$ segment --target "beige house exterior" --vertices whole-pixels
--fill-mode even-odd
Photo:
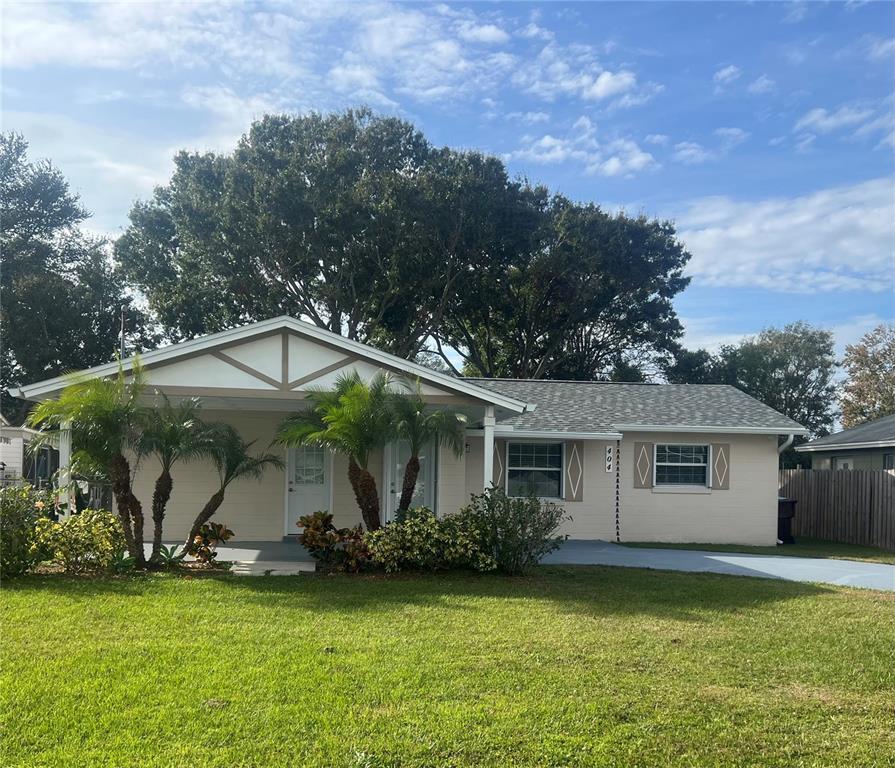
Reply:
[[[533,492],[563,505],[572,518],[561,531],[573,539],[599,540],[773,544],[776,540],[778,437],[805,432],[799,425],[731,387],[466,379],[441,374],[289,317],[281,317],[156,350],[141,357],[151,389],[172,398],[199,396],[204,420],[229,422],[261,450],[281,451],[287,469],[268,471],[261,481],[243,480],[231,484],[216,519],[235,530],[235,542],[278,541],[298,533],[297,517],[323,508],[334,513],[337,525],[357,525],[361,520],[347,477],[347,458],[314,448],[285,449],[273,443],[277,426],[291,413],[304,407],[308,390],[330,388],[339,374],[352,370],[367,378],[380,371],[419,381],[428,404],[465,413],[468,426],[464,452],[459,456],[438,445],[424,454],[415,503],[431,506],[438,515],[451,514],[468,502],[470,496],[494,485],[515,496]],[[198,511],[217,488],[217,474],[207,460],[175,465],[173,493],[165,521],[165,540],[181,541]],[[406,448],[394,443],[371,458],[370,467],[379,484],[384,521],[389,521],[397,504]],[[137,464],[133,490],[147,508],[159,469],[152,459]],[[68,382],[60,378],[20,388],[14,394],[34,401],[55,397]],[[117,372],[117,363],[88,370],[88,375],[105,376]]]

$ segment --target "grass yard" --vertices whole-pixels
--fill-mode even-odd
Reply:
[[[722,766],[890,766],[895,756],[893,720],[895,601],[889,594],[749,578],[594,567],[543,568],[527,579],[457,575],[410,577],[182,577],[165,575],[99,580],[34,577],[6,583],[2,591],[2,766],[165,766]]]
[[[679,543],[623,542],[624,546],[643,548],[685,549],[702,551],[733,552],[749,554],[792,556],[816,558],[842,559],[890,564],[895,564],[895,552],[879,548],[834,542],[819,539],[797,538],[794,545],[768,546],[752,546],[698,543]]]

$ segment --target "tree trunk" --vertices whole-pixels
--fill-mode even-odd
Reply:
[[[137,553],[135,547],[135,543],[130,511],[132,494],[130,480],[130,469],[128,461],[121,453],[112,458],[109,468],[113,494],[115,498],[117,511],[123,530],[126,545],[129,555],[137,559]]]
[[[399,514],[403,515],[410,507],[415,490],[420,468],[419,458],[415,455],[411,455],[406,464],[403,478],[402,491],[398,507]]]
[[[170,498],[173,487],[173,481],[169,470],[163,469],[156,481],[152,501],[152,515],[154,526],[152,548],[149,563],[157,563],[163,536],[163,524],[166,506]]]
[[[353,458],[349,457],[348,477],[354,491],[356,500],[360,509],[363,521],[369,531],[374,531],[381,527],[379,498],[374,477],[369,471],[359,466]]]
[[[130,495],[129,508],[133,529],[134,551],[133,555],[135,559],[136,568],[145,568],[146,562],[144,548],[144,518],[141,504],[131,490]]]
[[[204,524],[209,521],[221,505],[224,499],[225,489],[221,488],[213,495],[205,505],[195,520],[184,544],[184,549],[189,549]]]

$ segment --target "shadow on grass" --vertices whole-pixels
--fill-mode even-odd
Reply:
[[[279,608],[344,612],[377,610],[381,608],[428,607],[462,611],[475,610],[475,600],[480,598],[513,601],[550,601],[565,611],[594,616],[644,614],[680,620],[703,620],[706,611],[733,613],[771,603],[834,592],[819,585],[713,574],[695,574],[597,566],[542,566],[523,577],[458,573],[394,575],[263,577],[228,579],[224,583],[239,594],[239,599]]]
[[[249,577],[210,575],[197,578],[171,574],[100,577],[32,576],[4,581],[3,590],[14,593],[51,593],[67,599],[88,599],[99,596],[152,596],[162,591],[181,590],[191,583],[203,585],[242,603],[249,602],[276,611],[362,613],[413,607],[466,612],[476,609],[477,599],[513,601],[523,605],[528,601],[554,603],[560,610],[597,617],[612,615],[649,615],[660,618],[701,621],[711,612],[734,613],[772,604],[836,591],[812,584],[713,574],[698,574],[600,566],[542,566],[523,577],[458,573],[383,575],[340,575]]]

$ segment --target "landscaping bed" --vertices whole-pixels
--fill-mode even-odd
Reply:
[[[894,598],[889,594],[747,578],[609,568],[541,568],[522,578],[464,574],[238,578],[226,575],[195,579],[169,573],[105,577],[28,576],[5,583],[2,592],[2,766],[483,766],[606,765],[868,766],[892,764]]]

